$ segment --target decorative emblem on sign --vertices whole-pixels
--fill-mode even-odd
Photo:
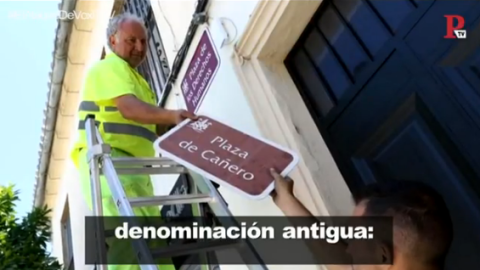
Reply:
[[[204,119],[200,118],[199,120],[190,124],[189,126],[197,132],[200,133],[204,132],[208,127],[212,125],[212,124],[208,119]]]

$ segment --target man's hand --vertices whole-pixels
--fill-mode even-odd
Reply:
[[[151,104],[149,104],[138,99],[133,95],[124,95],[113,99],[118,109],[124,118],[130,120],[143,124],[172,125],[176,125],[188,118],[189,119],[195,120],[198,118],[194,114],[185,110],[171,110],[160,108]]]
[[[271,194],[274,202],[277,206],[284,214],[287,217],[304,217],[300,218],[291,219],[292,225],[300,227],[309,227],[314,223],[319,222],[312,214],[293,194],[293,180],[287,177],[283,177],[277,173],[274,169],[270,169],[270,174],[274,177],[275,189]],[[305,241],[315,259],[318,265],[322,263],[320,262],[327,260],[324,258],[330,258],[334,257],[340,262],[350,262],[351,259],[345,251],[346,249],[345,242],[341,241],[334,244],[328,243],[325,241]],[[354,268],[349,265],[333,266],[332,269],[339,270],[349,270]]]
[[[197,120],[199,118],[196,115],[186,110],[174,110],[176,111],[172,111],[172,123],[176,125],[187,119]]]
[[[285,178],[283,177],[279,174],[273,168],[269,170],[271,174],[274,179],[275,189],[271,194],[272,197],[274,201],[277,205],[282,201],[290,199],[293,197],[293,182],[294,181],[289,178]]]
[[[312,215],[307,208],[305,208],[301,202],[294,197],[293,190],[293,180],[287,177],[285,178],[279,175],[274,169],[270,169],[270,174],[274,177],[275,189],[271,195],[275,204],[279,207],[286,216],[298,216],[311,217]]]

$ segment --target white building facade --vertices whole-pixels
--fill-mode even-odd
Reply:
[[[367,183],[387,179],[421,179],[437,187],[450,204],[454,220],[468,218],[472,224],[456,223],[457,235],[454,250],[470,253],[480,247],[480,241],[469,238],[480,221],[480,193],[477,185],[469,182],[469,176],[480,176],[478,153],[467,147],[472,140],[467,133],[475,134],[477,125],[468,122],[460,107],[474,115],[475,110],[461,94],[456,94],[454,103],[447,97],[461,85],[454,72],[438,79],[434,73],[428,80],[419,81],[412,75],[420,72],[433,73],[426,64],[438,58],[427,45],[444,36],[425,23],[443,19],[441,4],[425,1],[399,1],[394,8],[359,0],[343,1],[303,1],[289,0],[279,1],[163,0],[155,1],[131,0],[120,1],[104,0],[100,1],[66,1],[59,4],[62,10],[80,10],[95,14],[94,19],[59,22],[49,102],[46,112],[45,128],[37,182],[35,204],[52,206],[53,249],[56,256],[76,269],[94,269],[84,264],[84,217],[91,214],[82,197],[75,168],[69,159],[69,149],[74,141],[78,119],[76,115],[85,72],[92,64],[101,59],[105,49],[105,30],[110,16],[126,10],[145,18],[151,37],[150,53],[147,62],[139,70],[157,92],[160,104],[169,109],[188,108],[181,86],[204,32],[208,32],[219,60],[218,68],[210,85],[199,99],[197,113],[211,116],[235,127],[269,139],[297,152],[302,159],[290,175],[295,181],[295,194],[315,215],[348,215],[352,209],[351,191]],[[225,189],[219,188],[233,214],[241,216],[283,215],[271,200],[251,201]],[[178,180],[178,176],[155,176],[153,181],[157,195],[168,195]],[[479,263],[477,257],[452,254],[449,263],[461,269]],[[443,80],[445,91],[434,97],[427,89],[435,89],[437,80]],[[422,30],[427,39],[423,43],[416,40]],[[470,71],[459,71],[471,80],[476,80]],[[470,8],[466,2],[456,8],[461,12]],[[272,266],[271,269],[291,269],[292,266]],[[447,109],[450,116],[442,115],[441,108]],[[450,45],[436,45],[450,51]]]

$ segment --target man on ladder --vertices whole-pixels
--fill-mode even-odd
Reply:
[[[144,60],[146,55],[148,38],[146,29],[142,20],[130,14],[122,14],[111,19],[107,31],[108,45],[112,52],[106,55],[105,59],[97,63],[88,71],[85,81],[82,100],[79,107],[79,114],[78,139],[73,148],[71,155],[74,162],[79,171],[82,191],[90,209],[92,209],[92,202],[89,164],[87,160],[87,137],[85,131],[85,116],[94,114],[101,135],[105,143],[111,145],[111,157],[154,157],[155,153],[152,144],[155,139],[165,131],[165,127],[177,124],[187,118],[196,119],[196,115],[184,110],[168,110],[157,107],[154,93],[142,76],[135,70]],[[154,196],[153,188],[149,175],[121,175],[120,180],[128,197],[145,197]],[[101,176],[101,183],[103,211],[103,216],[120,216],[104,176]],[[123,246],[124,241],[117,245],[108,245],[108,258],[135,256],[130,247]],[[137,216],[161,216],[158,206],[137,207],[133,210]],[[109,270],[134,270],[141,269],[139,265],[109,265]],[[167,264],[160,266],[160,270],[175,270],[173,265]]]

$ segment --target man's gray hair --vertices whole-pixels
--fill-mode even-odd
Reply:
[[[113,51],[113,50],[110,43],[110,37],[113,35],[117,34],[118,31],[120,26],[123,22],[132,20],[138,22],[144,27],[144,28],[146,32],[145,24],[144,20],[141,18],[133,14],[129,13],[123,13],[121,14],[116,16],[112,18],[111,19],[108,26],[106,34],[107,34],[107,43],[109,48]]]

